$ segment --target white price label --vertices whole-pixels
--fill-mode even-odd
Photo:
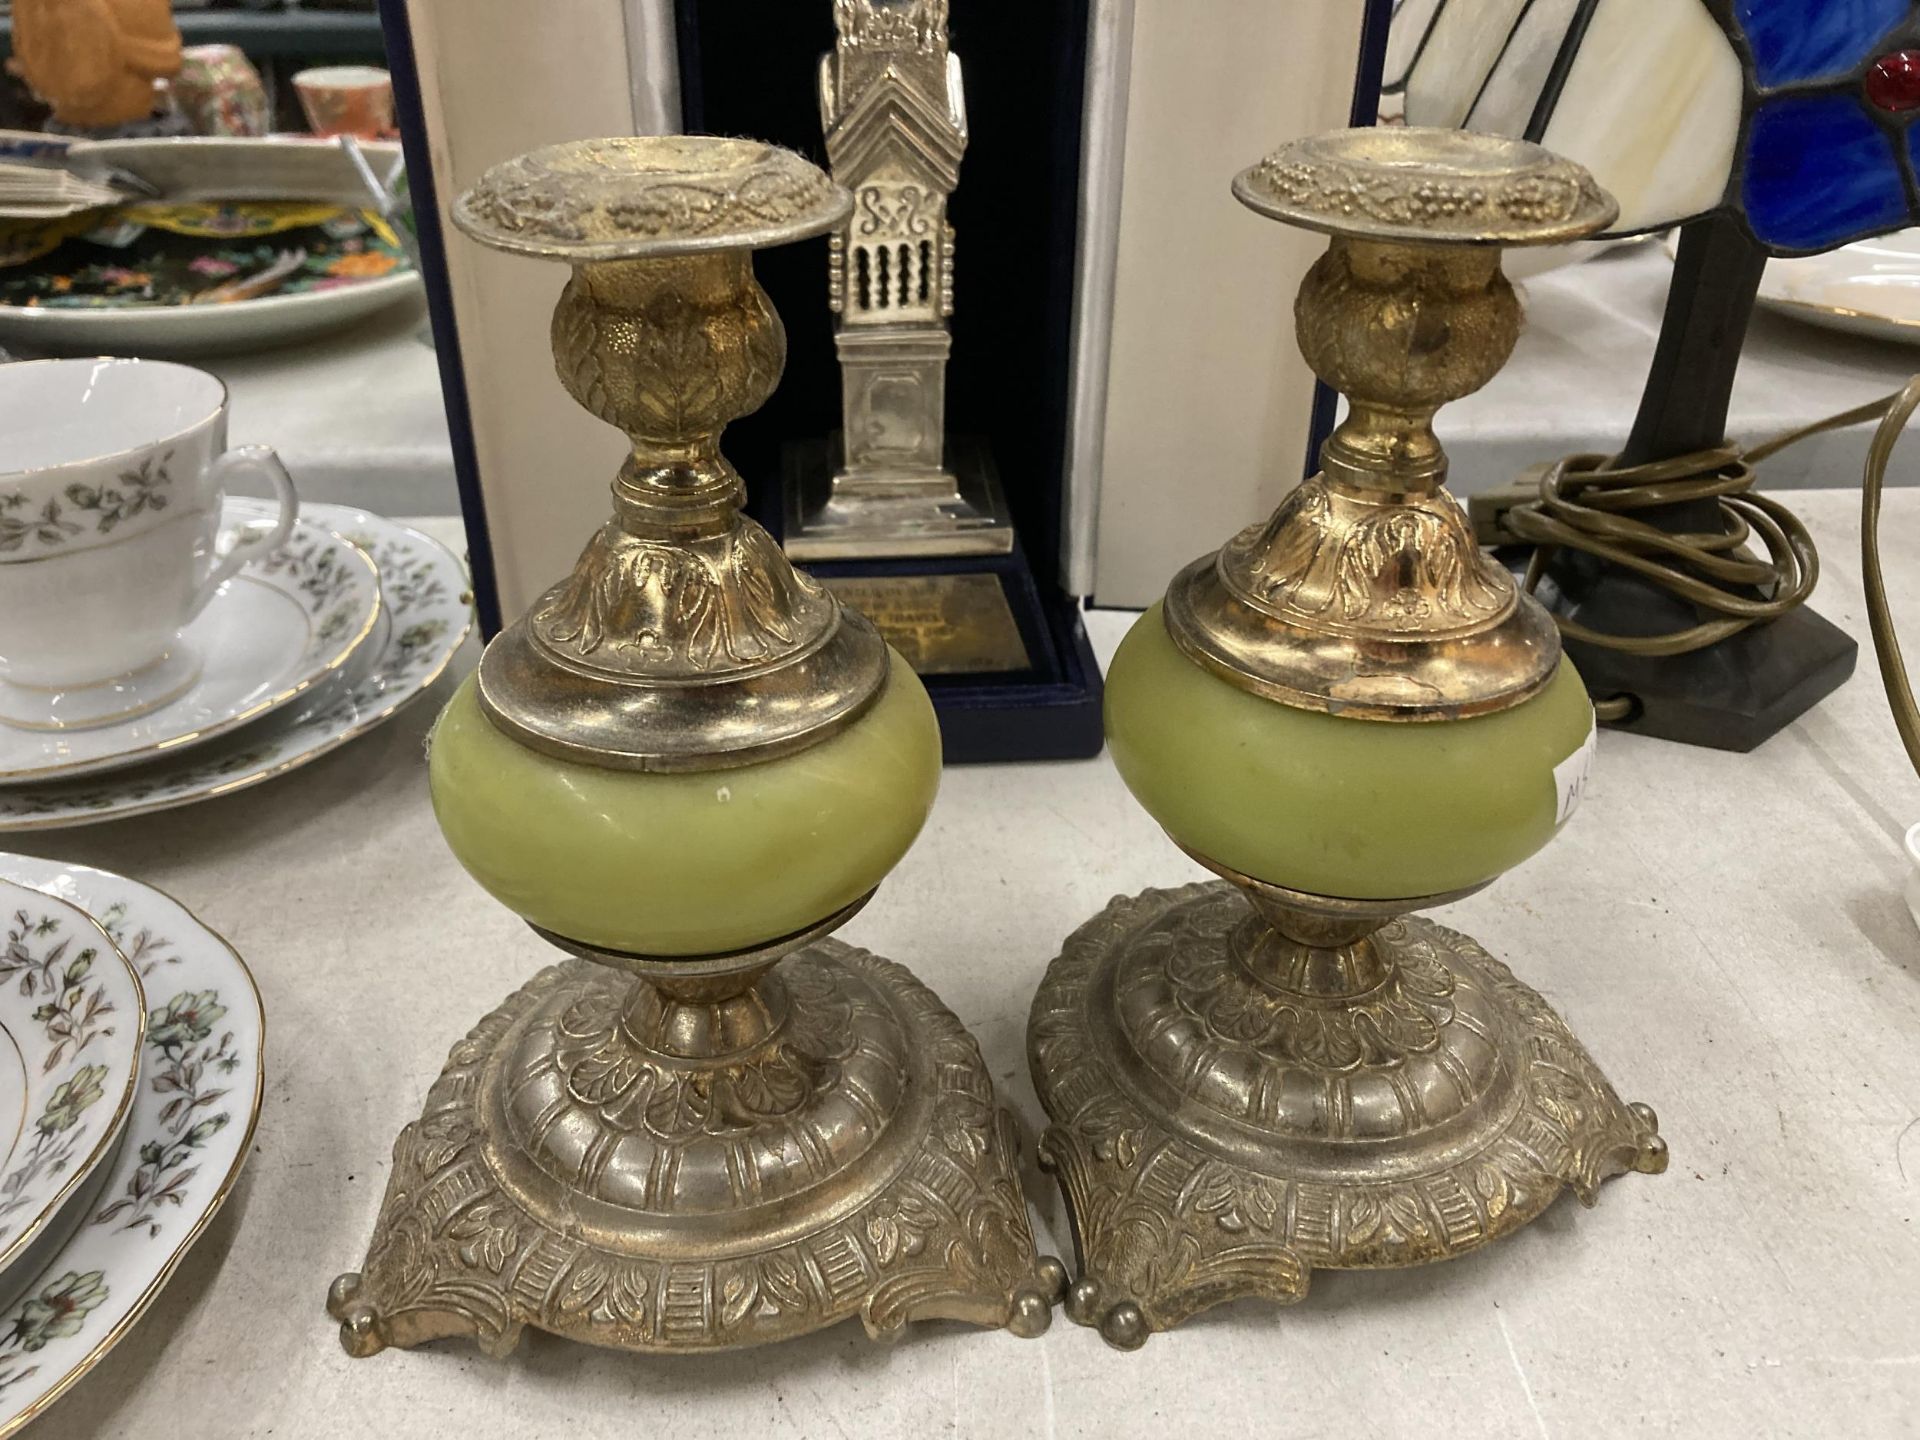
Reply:
[[[1597,747],[1597,728],[1590,728],[1584,743],[1554,768],[1553,774],[1557,798],[1556,826],[1566,821],[1581,803],[1590,776]]]

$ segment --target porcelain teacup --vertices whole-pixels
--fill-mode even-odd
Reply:
[[[328,138],[344,134],[371,141],[394,134],[394,99],[390,74],[384,68],[362,65],[313,67],[294,74],[293,84],[314,135]]]
[[[186,692],[198,677],[201,660],[181,633],[239,568],[283,544],[299,506],[291,479],[274,452],[261,446],[226,449],[228,397],[220,379],[190,366],[144,360],[101,358],[0,363],[0,721],[37,729],[70,729],[113,723],[147,713]],[[230,481],[243,477],[263,478],[279,501],[278,521],[268,530],[221,544],[221,499]]]

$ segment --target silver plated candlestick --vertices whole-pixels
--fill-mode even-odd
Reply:
[[[1592,711],[1549,618],[1474,541],[1432,422],[1443,405],[1477,391],[1500,371],[1518,339],[1522,310],[1500,267],[1503,248],[1562,243],[1599,231],[1618,209],[1582,169],[1536,146],[1467,132],[1398,127],[1344,131],[1293,141],[1239,175],[1233,194],[1256,214],[1330,237],[1296,297],[1296,337],[1314,372],[1349,398],[1348,416],[1320,450],[1320,472],[1288,493],[1275,513],[1183,569],[1108,666],[1105,723],[1117,769],[1147,811],[1221,881],[1118,898],[1069,937],[1038,990],[1029,1025],[1029,1054],[1037,1092],[1052,1121],[1039,1150],[1065,1191],[1080,1262],[1067,1313],[1126,1350],[1229,1299],[1300,1300],[1315,1270],[1392,1268],[1442,1261],[1498,1241],[1542,1214],[1564,1189],[1591,1205],[1606,1179],[1668,1165],[1653,1110],[1623,1101],[1564,1020],[1488,950],[1417,913],[1471,895],[1550,841],[1578,804],[1591,758]]]
[[[571,266],[551,332],[559,379],[576,401],[629,436],[633,448],[612,484],[612,518],[589,540],[573,572],[495,640],[436,726],[428,769],[438,819],[456,858],[569,959],[539,970],[456,1043],[418,1118],[401,1132],[365,1262],[333,1285],[328,1306],[355,1357],[459,1335],[504,1356],[526,1328],[627,1351],[680,1354],[776,1342],[855,1316],[879,1339],[922,1319],[960,1320],[1030,1336],[1045,1330],[1064,1269],[1037,1256],[1017,1173],[1017,1135],[962,1024],[903,967],[831,939],[910,843],[938,782],[938,735],[925,691],[866,621],[803,575],[740,509],[745,486],[720,447],[720,431],[772,393],[785,360],[784,330],[752,271],[751,252],[823,233],[845,217],[849,197],[802,157],[754,141],[678,136],[570,142],[497,165],[454,206],[454,222],[477,243]]]

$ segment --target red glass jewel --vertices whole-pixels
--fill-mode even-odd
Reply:
[[[1920,108],[1920,50],[1909,49],[1889,53],[1876,59],[1865,74],[1865,91],[1867,99],[1876,107],[1887,112],[1902,113]]]

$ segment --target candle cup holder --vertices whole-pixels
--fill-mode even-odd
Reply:
[[[1126,783],[1176,842],[1224,880],[1118,899],[1068,939],[1036,996],[1029,1029],[1030,1067],[1049,1117],[1040,1159],[1063,1185],[1080,1258],[1067,1313],[1123,1349],[1231,1298],[1302,1299],[1313,1269],[1410,1266],[1460,1255],[1527,1224],[1568,1187],[1589,1204],[1605,1178],[1667,1164],[1651,1109],[1623,1103],[1551,1007],[1472,940],[1411,913],[1475,892],[1549,840],[1577,801],[1592,751],[1593,714],[1549,618],[1475,544],[1466,516],[1445,489],[1446,461],[1430,425],[1437,408],[1486,384],[1513,350],[1521,312],[1498,264],[1501,246],[1566,242],[1603,227],[1615,208],[1584,172],[1535,146],[1462,132],[1385,129],[1342,132],[1291,144],[1237,178],[1235,195],[1256,212],[1332,236],[1297,298],[1298,338],[1315,372],[1349,396],[1350,415],[1322,449],[1322,472],[1292,491],[1274,516],[1183,571],[1125,641],[1108,675],[1108,740]]]
[[[771,394],[784,360],[784,333],[751,268],[750,250],[822,233],[845,219],[847,194],[797,155],[752,141],[670,137],[565,144],[495,167],[454,209],[456,223],[480,243],[573,264],[552,328],[558,371],[571,394],[634,441],[613,489],[615,518],[589,543],[573,573],[495,640],[436,725],[429,762],[436,812],[454,852],[481,883],[572,958],[540,971],[456,1044],[419,1120],[403,1129],[364,1267],[335,1281],[327,1303],[353,1356],[462,1334],[504,1356],[528,1324],[567,1338],[644,1353],[708,1351],[789,1338],[857,1314],[877,1339],[931,1317],[1041,1334],[1066,1278],[1058,1260],[1037,1257],[1016,1169],[1018,1142],[973,1041],[952,1014],[902,967],[826,937],[860,908],[918,831],[938,782],[939,735],[923,688],[867,623],[789,565],[776,543],[740,513],[743,485],[718,448],[719,430]]]

